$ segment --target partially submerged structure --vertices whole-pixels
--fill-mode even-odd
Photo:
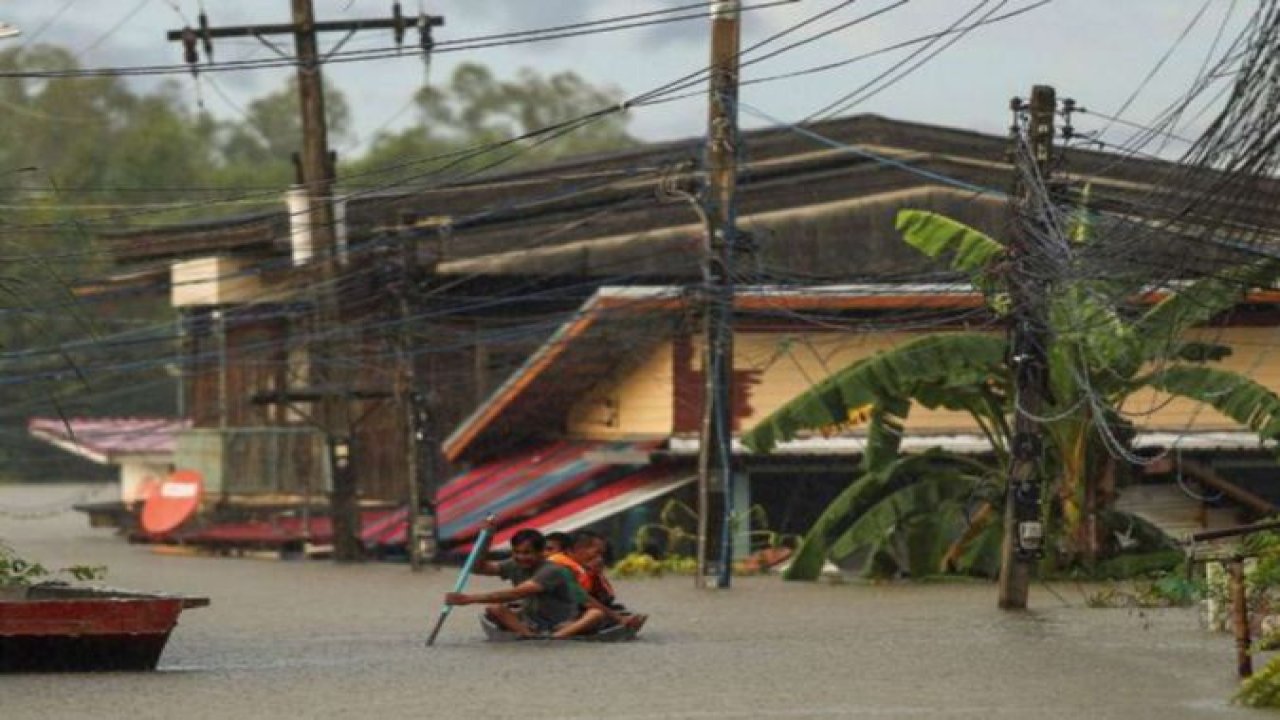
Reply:
[[[572,530],[689,483],[696,472],[702,405],[701,335],[687,321],[694,303],[680,287],[603,287],[520,368],[445,440],[444,451],[451,460],[480,466],[443,488],[439,510],[442,541],[462,541],[475,534],[484,512],[494,512],[513,528],[521,522]],[[998,321],[984,311],[985,298],[966,284],[862,284],[813,288],[747,287],[736,296],[734,431],[748,429],[834,371],[929,333],[976,329],[1004,333]],[[1169,528],[1232,523],[1231,506],[1256,515],[1280,511],[1280,490],[1257,471],[1273,467],[1271,452],[1255,434],[1211,408],[1150,392],[1132,397],[1130,408],[1143,414],[1133,448],[1153,454],[1168,450],[1168,457],[1148,471],[1202,488],[1215,497],[1153,507],[1152,519]],[[815,433],[784,443],[770,456],[753,455],[735,441],[733,451],[739,459],[734,508],[764,505],[776,531],[803,532],[829,499],[850,480],[866,441],[865,426]],[[1253,291],[1237,311],[1202,331],[1205,338],[1238,349],[1219,366],[1246,375],[1280,392],[1280,369],[1266,362],[1280,291]],[[939,448],[973,456],[992,452],[989,441],[966,412],[917,408],[908,416],[902,446],[908,452]],[[743,511],[736,548],[749,547],[750,515]],[[1161,492],[1143,488],[1135,494],[1163,497]],[[1154,292],[1144,300],[1155,303],[1163,295]]]
[[[32,436],[99,464],[115,466],[119,470],[120,499],[128,504],[144,499],[143,490],[148,479],[162,479],[173,470],[174,454],[178,435],[192,426],[188,419],[155,418],[30,418],[27,430]]]
[[[337,200],[341,280],[334,289],[341,316],[336,327],[312,327],[315,273],[305,200],[294,191],[280,212],[176,226],[127,230],[101,235],[120,271],[85,292],[110,294],[123,287],[167,292],[182,321],[183,404],[193,426],[177,433],[175,464],[208,468],[223,498],[252,493],[297,498],[323,495],[332,485],[326,441],[336,430],[317,427],[311,416],[323,393],[341,393],[351,408],[351,467],[363,499],[403,502],[412,483],[439,489],[441,535],[463,542],[484,509],[501,507],[509,519],[584,520],[686,483],[699,413],[698,305],[684,289],[701,283],[704,228],[692,191],[703,140],[691,139],[482,178],[448,179],[421,190],[352,191]],[[911,317],[928,330],[982,322],[981,298],[964,288],[938,284],[952,278],[899,241],[893,220],[902,208],[938,211],[999,237],[1009,216],[1002,190],[1013,176],[1004,137],[860,115],[816,124],[804,131],[776,128],[745,133],[739,215],[747,246],[741,267],[746,284],[809,288],[747,292],[740,301],[738,423],[745,424],[850,360],[911,335]],[[1064,154],[1073,179],[1092,186],[1092,207],[1124,214],[1176,192],[1168,163],[1076,149]],[[853,437],[809,440],[810,452],[784,452],[751,474],[842,473],[859,442]],[[313,347],[318,338],[340,343],[351,382],[342,388],[316,386]],[[957,418],[923,414],[914,419],[927,441],[963,447],[974,440]],[[1245,437],[1211,442],[1209,415],[1193,412],[1195,435],[1215,447],[1249,448]],[[1260,296],[1251,324],[1273,325],[1273,298]],[[798,494],[795,485],[771,490],[751,482],[755,498]],[[1247,213],[1271,213],[1262,199],[1238,198]],[[1190,411],[1169,406],[1169,430],[1176,431]],[[445,463],[466,474],[445,485]],[[813,506],[831,491],[814,485]],[[1151,249],[1136,241],[1128,251],[1138,256]],[[822,330],[804,312],[832,321]]]

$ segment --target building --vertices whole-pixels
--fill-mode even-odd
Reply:
[[[463,541],[474,535],[485,512],[495,512],[506,529],[497,539],[504,542],[523,523],[566,530],[587,525],[687,485],[695,476],[702,408],[701,335],[692,323],[693,301],[678,287],[603,287],[518,370],[443,442],[448,459],[476,467],[444,488],[439,509],[442,542]],[[815,288],[743,288],[736,298],[734,430],[748,429],[836,370],[927,333],[966,330],[1005,332],[985,310],[985,299],[968,285],[924,284],[864,284]],[[1226,496],[1225,502],[1195,503],[1168,485],[1134,488],[1127,503],[1174,530],[1232,522],[1228,507],[1269,514],[1280,510],[1280,491],[1258,472],[1276,465],[1256,434],[1197,402],[1147,393],[1132,397],[1133,407],[1155,409],[1145,417],[1133,447],[1143,451],[1173,450],[1180,467],[1152,467],[1153,474],[1170,475]],[[786,441],[770,456],[752,455],[734,440],[739,465],[734,508],[764,507],[773,531],[803,533],[830,499],[850,481],[865,443],[865,428]],[[1219,367],[1244,374],[1280,393],[1280,367],[1268,362],[1275,330],[1269,321],[1280,306],[1280,291],[1257,291],[1234,313],[1201,331],[1204,338],[1236,349]],[[976,455],[990,453],[990,443],[965,412],[914,408],[908,417],[902,448],[909,453],[935,448]],[[750,546],[751,515],[743,511],[737,548]]]
[[[665,311],[632,315],[625,330],[603,322],[574,335],[583,303],[611,302],[606,286],[692,285],[700,281],[704,231],[691,190],[703,142],[696,138],[485,177],[447,178],[419,191],[352,191],[337,199],[342,267],[337,328],[310,327],[315,266],[307,230],[305,200],[292,192],[282,211],[177,226],[119,230],[99,238],[111,251],[119,271],[84,292],[109,293],[125,288],[167,292],[183,322],[184,406],[194,426],[177,436],[178,464],[210,463],[224,495],[265,492],[296,498],[327,493],[332,485],[325,445],[333,429],[317,428],[311,417],[320,394],[341,391],[350,402],[353,470],[362,499],[403,502],[411,483],[439,488],[448,472],[497,458],[529,430],[524,424],[571,418],[578,429],[594,423],[600,436],[625,413],[594,389],[615,363],[550,364],[547,376],[529,365],[563,334],[588,361],[608,347],[613,332],[630,339],[637,329],[664,340],[648,356],[656,369],[671,360],[672,407],[653,405],[645,425],[633,423],[639,408],[629,399],[627,427],[649,438],[680,438],[697,412],[688,395],[697,343],[672,340],[673,327],[689,328],[690,315],[674,297]],[[905,279],[945,281],[951,277],[899,242],[893,216],[902,207],[938,211],[999,236],[1009,211],[1001,192],[1012,176],[1005,137],[858,115],[797,128],[773,128],[746,133],[740,188],[740,223],[750,240],[748,281],[764,285],[900,283]],[[1178,200],[1177,167],[1167,163],[1074,148],[1063,155],[1072,180],[1090,186],[1092,207],[1118,213]],[[346,388],[315,387],[312,348],[320,336],[339,338],[354,381]],[[544,395],[512,394],[513,381],[538,387],[571,365],[577,369]],[[751,407],[766,407],[795,386],[742,383],[770,396],[750,397]],[[1262,198],[1235,198],[1248,217],[1269,218],[1272,210]],[[898,309],[947,300],[899,288]],[[411,388],[397,359],[406,342],[414,359]],[[424,441],[416,466],[426,471],[410,478],[411,436]],[[590,449],[629,457],[652,447]],[[677,456],[693,452],[682,440],[661,451]],[[1135,258],[1151,251],[1150,237],[1129,248]],[[1159,240],[1167,254],[1181,241],[1167,232]],[[411,433],[409,417],[428,421]],[[854,304],[881,303],[870,293]]]

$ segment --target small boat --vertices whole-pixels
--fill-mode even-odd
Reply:
[[[210,605],[208,599],[100,588],[74,587],[58,582],[31,586],[0,587],[0,672],[77,672],[154,670],[182,610]]]
[[[622,642],[635,639],[640,630],[622,625],[612,624],[598,631],[575,637],[571,640],[582,642]],[[537,640],[550,639],[546,637],[530,638],[523,638],[497,625],[482,615],[479,621],[488,641],[493,642],[514,642],[532,639]]]

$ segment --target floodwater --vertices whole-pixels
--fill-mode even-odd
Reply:
[[[208,595],[213,606],[184,613],[155,674],[0,676],[0,716],[3,720],[120,719],[389,718],[733,719],[772,718],[1239,718],[1267,716],[1227,704],[1235,687],[1232,640],[1200,630],[1191,610],[1097,610],[1084,607],[1082,590],[1073,586],[1034,587],[1031,612],[1009,614],[996,611],[994,586],[982,584],[872,586],[786,583],[770,578],[739,579],[730,591],[696,591],[690,578],[619,581],[622,599],[652,614],[641,640],[623,645],[564,643],[485,644],[472,607],[456,609],[433,649],[423,643],[455,574],[449,569],[413,574],[404,566],[380,564],[340,567],[328,563],[162,556],[89,527],[81,515],[70,513],[22,521],[0,514],[0,538],[47,565],[106,564],[111,585]],[[76,489],[0,486],[0,512],[72,498]],[[499,587],[494,579],[480,578],[471,587]]]

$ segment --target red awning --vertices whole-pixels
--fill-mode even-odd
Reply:
[[[496,514],[499,527],[547,509],[550,504],[590,485],[601,486],[630,475],[641,469],[643,465],[618,465],[599,458],[606,453],[632,453],[654,449],[659,441],[633,442],[563,441],[547,445],[477,468],[451,481],[437,493],[436,508],[440,539],[445,542],[465,540],[476,536],[487,514]]]
[[[554,531],[568,532],[582,528],[675,490],[694,481],[696,476],[684,474],[673,474],[670,468],[650,465],[634,473],[583,495],[556,505],[542,513],[499,531],[495,536],[492,547],[498,549],[508,545],[512,536],[522,528],[529,527],[545,532]]]

